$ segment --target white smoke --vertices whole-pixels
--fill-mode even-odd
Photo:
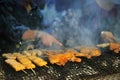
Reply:
[[[55,5],[54,5],[50,7],[46,7],[44,13],[45,22],[49,23],[53,30],[52,34],[59,40],[64,43],[65,46],[69,46],[72,47],[78,45],[90,45],[94,46],[98,41],[96,37],[98,37],[99,40],[99,36],[97,35],[100,31],[106,27],[105,25],[104,27],[102,23],[101,25],[99,20],[100,20],[101,15],[99,15],[100,11],[95,7],[94,6],[90,7],[89,6],[90,4],[91,6],[93,2],[94,4],[94,0],[85,0],[84,3],[79,3],[82,5],[78,6],[78,5],[78,2],[76,2],[74,2],[74,5],[77,4],[77,6],[73,6],[72,4],[71,7],[69,9],[65,10],[64,10],[61,12],[57,12],[55,8]],[[119,32],[119,27],[118,27],[120,24],[116,23],[117,24],[111,25],[115,27],[115,30],[112,32]],[[94,16],[97,16],[98,20],[98,22],[96,25],[96,20],[93,20]],[[72,7],[77,7],[75,8],[71,8]],[[118,35],[117,33],[114,35]],[[98,27],[100,28],[97,28]]]

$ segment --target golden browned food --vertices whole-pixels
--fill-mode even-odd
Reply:
[[[51,64],[52,64],[63,65],[61,66],[65,65],[65,64],[68,60],[65,56],[64,54],[60,53],[56,54],[50,54],[49,53],[48,58]]]
[[[120,48],[117,49],[113,51],[116,53],[120,53]]]
[[[17,59],[20,63],[25,64],[31,64],[32,62],[26,57],[17,57]]]
[[[64,54],[64,55],[67,59],[68,60],[74,62],[81,62],[81,59],[77,57],[79,56],[78,55],[76,55],[80,53],[73,49],[69,49],[65,51]]]
[[[22,54],[17,52],[14,52],[13,55],[17,57],[15,58],[20,57],[24,57],[26,56]]]
[[[33,54],[29,53],[30,52],[26,50],[21,53],[27,56],[31,56]]]
[[[48,63],[39,57],[35,56],[28,56],[29,59],[34,63],[39,66],[46,66],[47,64]]]
[[[32,69],[36,67],[34,64],[30,63],[31,64],[24,64],[25,68],[28,69]]]
[[[15,68],[15,71],[18,71],[26,69],[24,68],[26,67],[22,64],[13,59],[8,59],[4,61],[6,62],[6,63],[10,65],[14,70]]]
[[[89,59],[89,58],[96,57],[101,55],[101,51],[97,48],[93,47],[77,47],[76,49],[80,51],[80,53],[75,55],[80,56],[81,56],[85,57]]]
[[[29,56],[33,55],[34,56],[41,56],[42,55],[42,51],[37,49],[33,49],[35,50],[27,50],[22,52],[24,55]]]
[[[18,61],[26,67],[26,69],[30,69],[35,68],[35,65],[31,62],[32,61],[28,59],[28,57],[22,54],[18,53],[14,53],[14,55],[16,55]]]
[[[82,57],[88,58],[89,59],[96,56],[100,56],[101,55],[101,51],[99,49],[92,47],[78,47],[75,49],[67,48],[64,50],[33,50],[23,51],[21,55],[21,53],[14,53],[11,55],[15,56],[18,61],[25,66],[26,69],[30,69],[35,68],[35,64],[39,66],[47,66],[47,61],[46,61],[39,57],[37,56],[41,56],[43,51],[43,53],[44,53],[47,58],[48,58],[50,63],[52,64],[56,64],[62,66],[64,66],[68,61],[75,62],[80,62],[82,61]]]
[[[120,53],[120,43],[110,43],[110,50],[115,52],[116,53]]]
[[[60,50],[47,50],[46,53],[51,64],[56,64],[60,66],[64,66],[65,64],[66,63],[67,63],[69,58],[66,58],[71,56],[67,55],[65,57],[64,51]]]
[[[48,58],[51,64],[56,64],[62,66],[64,66],[68,61],[77,62],[81,62],[81,59],[76,57],[75,54],[78,53],[78,52],[72,49],[69,49],[63,52],[60,51],[56,52],[52,51],[54,52],[50,51],[46,51],[48,52]]]
[[[16,59],[16,56],[15,56],[10,53],[6,53],[2,54],[2,57],[9,59]]]
[[[92,57],[96,57],[101,55],[101,51],[99,49],[95,48],[93,49],[92,49],[90,54]]]
[[[84,57],[89,58],[89,56],[90,58],[89,53],[85,53],[79,52],[73,49],[70,49],[68,50],[64,53],[69,53],[69,55],[72,55],[78,57]]]
[[[120,48],[120,43],[110,43],[110,50],[114,50]]]
[[[80,58],[78,58],[74,56],[74,57],[71,58],[71,61],[74,62],[81,62],[83,60]]]

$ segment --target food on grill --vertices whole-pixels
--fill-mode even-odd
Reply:
[[[101,51],[99,49],[95,48],[84,48],[86,47],[82,48],[81,47],[80,52],[77,51],[73,49],[68,49],[63,52],[59,51],[55,52],[56,51],[46,51],[47,54],[48,52],[47,56],[48,54],[48,58],[51,64],[55,64],[64,66],[68,61],[77,62],[81,62],[82,61],[81,57],[85,57],[89,59],[89,58],[97,56],[100,56],[101,55]]]
[[[16,57],[13,59],[15,59],[20,62],[20,63],[24,65],[25,69],[32,69],[36,67],[35,64],[38,66],[47,66],[47,61],[43,60],[41,57],[37,57],[42,55],[42,52],[46,54],[45,55],[48,59],[51,64],[56,64],[62,66],[64,66],[68,61],[75,62],[80,62],[82,61],[82,57],[88,58],[89,59],[96,56],[100,56],[101,55],[101,51],[99,49],[91,47],[78,47],[74,49],[68,48],[64,50],[42,50],[42,51],[40,50],[32,50],[22,51],[22,53],[5,54],[3,56],[8,58],[9,59],[8,57],[10,56],[8,55]]]
[[[13,59],[8,59],[4,61],[16,70],[14,71],[18,71],[26,69],[24,68],[26,67],[22,64]]]
[[[47,51],[48,55],[47,53],[48,57],[48,58],[51,64],[56,64],[62,66],[64,66],[68,61],[77,62],[81,62],[81,59],[75,56],[75,53],[77,53],[77,51],[72,51],[72,48],[71,50],[67,50],[63,52],[64,51],[57,51],[59,52],[51,51]]]
[[[81,59],[76,57],[80,56],[79,57],[81,56],[77,54],[80,54],[76,51],[72,49],[67,49],[69,50],[66,50],[64,54],[66,58],[70,61],[75,62],[81,62]]]
[[[13,53],[15,54],[12,54],[16,56],[18,61],[26,67],[26,69],[30,69],[35,68],[35,65],[27,58],[28,57],[24,55],[19,53]]]
[[[64,64],[68,61],[67,60],[64,55],[61,51],[55,51],[50,50],[46,51],[48,58],[51,64],[64,65],[66,65]]]
[[[76,53],[75,56],[78,57],[84,57],[88,59],[92,58],[91,57],[91,55],[87,53],[83,53],[79,52],[80,53]]]
[[[35,50],[23,51],[22,53],[28,56],[32,55],[35,56],[41,56],[42,55],[42,51],[40,50],[35,49]]]
[[[73,49],[69,49],[64,53],[68,53],[72,54],[77,57],[84,57],[89,58],[89,54],[85,53],[82,53],[77,51]]]
[[[93,47],[76,47],[74,48],[80,52],[80,53],[76,55],[80,55],[89,59],[89,58],[96,57],[101,55],[101,51],[97,48]]]
[[[27,56],[31,56],[32,55],[28,52],[30,51],[26,51],[26,50],[22,52],[23,54]]]
[[[104,48],[109,46],[111,44],[109,43],[105,43],[96,45],[98,47]]]
[[[95,48],[93,48],[90,53],[91,57],[96,57],[101,55],[101,51],[99,49]]]
[[[47,64],[48,63],[39,57],[35,56],[28,56],[29,59],[34,63],[39,66],[46,66]]]
[[[16,56],[15,56],[10,53],[6,53],[2,54],[2,57],[9,59],[16,59]]]
[[[64,54],[59,53],[57,54],[52,54],[48,55],[48,58],[51,64],[64,65],[65,65],[65,64],[68,60],[67,59],[64,55]]]
[[[120,52],[120,48],[117,49],[113,51],[116,53],[119,53]]]
[[[120,43],[110,43],[110,50],[116,52],[114,53],[119,53],[120,51]]]
[[[114,50],[120,48],[120,43],[110,43],[110,50]]]

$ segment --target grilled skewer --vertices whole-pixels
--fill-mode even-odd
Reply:
[[[2,54],[2,57],[9,59],[16,59],[16,56],[15,56],[10,53],[6,53]]]
[[[15,71],[18,71],[26,69],[24,68],[26,67],[22,64],[13,59],[8,59],[4,61],[6,62],[6,63],[10,65],[14,70],[15,68]]]
[[[61,51],[56,51],[58,52],[52,51],[47,51],[48,58],[51,64],[58,64],[56,65],[64,66],[68,61],[77,62],[81,62],[81,58],[78,58],[74,55],[79,52],[68,50],[67,50],[63,52]]]
[[[110,48],[109,49],[114,52],[117,53],[119,53],[120,51],[120,43],[110,43]]]
[[[40,58],[36,56],[28,56],[29,59],[34,63],[39,66],[46,66],[47,64],[47,62]]]
[[[19,53],[14,53],[14,55],[16,55],[18,61],[26,67],[26,69],[31,69],[35,68],[35,65],[27,58],[28,57]]]

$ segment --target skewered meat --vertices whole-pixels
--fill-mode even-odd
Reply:
[[[26,69],[24,68],[26,67],[22,64],[13,59],[8,59],[4,61],[16,70],[14,71],[18,71]]]
[[[80,58],[76,58],[79,57],[75,55],[80,54],[78,52],[72,49],[69,49],[65,51],[64,55],[69,61],[76,62],[81,62],[81,59]]]
[[[52,51],[47,51],[48,55],[47,53],[48,57],[48,58],[51,64],[56,64],[62,66],[64,66],[68,61],[77,62],[81,62],[81,59],[76,57],[75,54],[78,53],[77,51],[67,50],[63,52],[61,51],[56,52]]]
[[[116,52],[114,53],[119,53],[120,51],[120,43],[110,43],[110,50]]]
[[[69,58],[68,58],[64,55],[64,51],[60,50],[48,50],[44,52],[46,53],[51,64],[56,64],[60,66],[64,66],[65,64],[66,63],[67,63]],[[71,56],[70,54],[69,57]]]
[[[39,66],[46,66],[47,64],[47,62],[40,58],[36,56],[28,56],[29,59],[34,63]]]
[[[93,49],[92,49],[90,54],[92,57],[96,57],[101,55],[101,51],[99,49],[95,48]]]
[[[27,56],[31,56],[32,55],[28,52],[30,51],[26,51],[26,50],[22,52],[23,54]]]
[[[16,55],[18,61],[23,64],[26,68],[26,69],[30,69],[35,68],[35,65],[27,58],[28,57],[19,53],[14,53],[14,55]]]
[[[89,58],[88,59],[92,57],[100,56],[101,55],[101,51],[99,49],[92,47],[77,47],[74,49],[79,50],[80,53],[78,54],[77,55],[85,57]]]
[[[1,55],[3,56],[2,57],[9,59],[16,59],[16,57],[10,53],[5,53]]]
[[[25,69],[32,69],[36,67],[35,65],[31,63],[32,64],[25,64],[23,65],[27,68]]]
[[[83,60],[80,58],[78,58],[74,56],[74,57],[71,58],[71,61],[74,62],[81,62]]]
[[[64,64],[68,61],[67,58],[63,55],[65,54],[59,53],[57,54],[50,54],[49,53],[48,58],[51,64],[64,65],[66,65]]]
[[[69,53],[74,55],[72,56],[81,57],[87,57],[88,55],[89,54],[81,53],[73,49],[69,49],[64,53]]]
[[[23,51],[22,53],[28,56],[32,55],[35,56],[41,56],[42,55],[42,51],[40,50],[35,49],[35,50]]]
[[[99,49],[91,47],[78,47],[75,49],[70,49],[70,48],[63,50],[42,50],[42,51],[38,50],[33,50],[25,51],[21,52],[24,54],[18,53],[14,53],[11,55],[15,56],[18,61],[25,66],[26,69],[30,69],[35,68],[35,67],[34,63],[35,64],[39,66],[46,66],[47,64],[48,63],[41,58],[37,56],[39,55],[36,53],[40,53],[41,56],[43,51],[45,53],[45,54],[48,58],[51,64],[56,64],[62,66],[64,66],[68,61],[75,62],[80,62],[82,61],[81,57],[84,57],[89,59],[96,56],[100,56],[101,55],[101,51]]]
[[[110,50],[114,50],[120,48],[120,43],[110,43]]]

